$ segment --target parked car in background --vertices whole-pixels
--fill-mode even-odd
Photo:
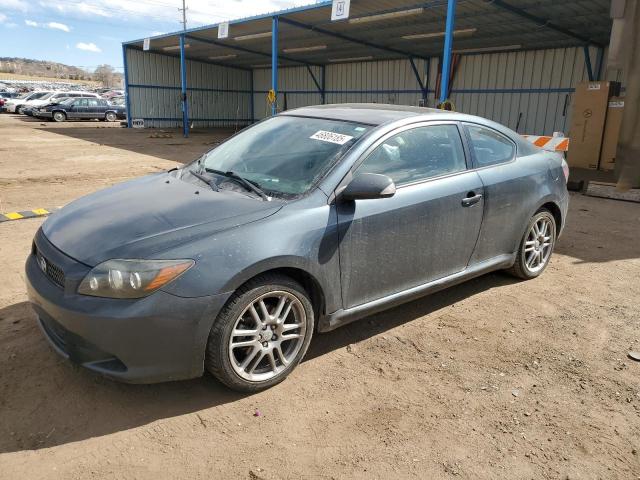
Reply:
[[[6,101],[9,100],[16,98],[20,96],[20,94],[12,92],[0,92],[0,110],[1,112],[3,108]]]
[[[52,119],[57,122],[62,122],[67,120],[86,119],[96,119],[108,121],[110,122],[126,118],[126,112],[124,107],[111,105],[105,100],[101,98],[70,98],[60,103],[41,107],[34,111],[34,116],[43,119]]]
[[[16,98],[9,100],[5,101],[4,109],[9,113],[21,113],[22,109],[30,100],[36,100],[50,93],[51,92],[45,91],[37,91],[33,92],[30,92]]]
[[[125,106],[126,102],[126,100],[125,96],[117,96],[109,99],[108,101],[111,105],[124,106]]]
[[[102,97],[106,99],[111,99],[111,98],[124,95],[124,91],[122,90],[111,90],[102,94]]]
[[[568,168],[561,154],[541,150],[505,126],[479,117],[439,110],[391,105],[349,104],[298,108],[270,118],[244,130],[184,167],[133,180],[76,200],[47,219],[37,233],[26,263],[27,291],[45,336],[59,353],[99,373],[128,382],[150,382],[199,377],[205,369],[231,388],[252,393],[279,383],[300,363],[315,332],[329,331],[360,318],[495,270],[506,269],[523,280],[538,277],[545,270],[566,220],[569,198],[567,190]]]
[[[46,105],[51,105],[58,104],[69,98],[101,98],[98,94],[90,92],[74,91],[64,91],[62,92],[53,92],[49,95],[44,96],[38,99],[28,101],[22,109],[22,113],[29,116],[33,116],[34,111]]]

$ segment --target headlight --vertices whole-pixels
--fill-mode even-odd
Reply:
[[[78,289],[78,294],[112,298],[140,298],[149,295],[177,278],[196,263],[192,260],[109,260],[93,268],[82,281]]]

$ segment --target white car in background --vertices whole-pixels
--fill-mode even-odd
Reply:
[[[49,91],[37,91],[24,94],[23,96],[6,101],[4,105],[4,110],[10,113],[21,113],[22,109],[30,101],[36,100],[41,98],[53,92]]]

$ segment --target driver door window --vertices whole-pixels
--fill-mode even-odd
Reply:
[[[388,138],[371,153],[357,169],[355,173],[374,173],[387,175],[399,186],[466,170],[464,151],[459,131],[456,125],[450,124],[418,127],[401,132]]]

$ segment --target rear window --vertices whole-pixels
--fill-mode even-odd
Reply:
[[[465,125],[469,134],[469,138],[475,159],[479,167],[493,165],[507,162],[511,160],[515,157],[516,150],[515,145],[511,140],[494,130],[476,125]]]

